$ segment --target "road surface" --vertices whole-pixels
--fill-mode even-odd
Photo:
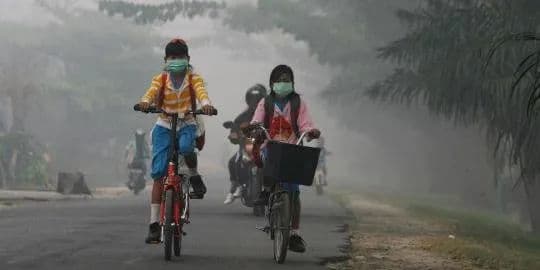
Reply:
[[[258,225],[263,225],[265,219],[252,216],[250,210],[240,205],[239,200],[229,207],[222,204],[223,196],[221,190],[211,190],[203,201],[192,201],[192,223],[186,226],[187,235],[183,241],[183,256],[166,263],[163,258],[163,249],[161,245],[147,245],[143,243],[147,232],[148,208],[148,194],[122,196],[117,198],[68,201],[34,202],[0,210],[0,269],[80,269],[196,269],[200,270],[221,269],[324,269],[320,262],[329,257],[342,256],[337,248],[344,243],[345,235],[338,230],[345,220],[345,211],[327,197],[316,197],[311,190],[303,192],[302,234],[308,245],[307,253],[301,254],[289,253],[285,265],[276,265],[273,260],[272,243],[264,233],[254,229]]]

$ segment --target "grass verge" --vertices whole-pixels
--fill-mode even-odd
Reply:
[[[426,252],[435,257],[440,257],[442,261],[428,265],[424,261],[415,263],[415,259],[399,258],[404,263],[398,266],[404,269],[408,267],[407,260],[412,266],[426,265],[425,269],[446,269],[443,265],[448,264],[447,259],[458,265],[457,269],[540,269],[540,237],[524,231],[522,227],[509,221],[509,219],[487,212],[452,207],[448,205],[457,205],[448,202],[447,197],[438,201],[437,198],[400,197],[393,195],[373,192],[357,193],[347,191],[334,193],[333,197],[350,211],[356,224],[352,224],[352,237],[362,239],[374,239],[387,241],[393,243],[408,239],[411,244],[401,250],[397,249],[390,244],[390,249],[385,256],[391,258],[391,252],[396,256],[426,256],[420,252]],[[358,241],[352,250],[351,258],[365,258],[359,261],[352,260],[353,269],[366,269],[360,266],[369,265],[374,268],[386,266],[392,266],[380,260],[380,265],[373,265],[369,258],[372,253],[366,242]],[[412,250],[417,250],[418,254],[412,255]]]

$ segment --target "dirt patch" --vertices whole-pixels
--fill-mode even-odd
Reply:
[[[348,205],[356,219],[356,223],[352,230],[352,236],[351,241],[352,247],[350,259],[334,269],[431,269],[479,269],[473,263],[466,260],[460,260],[450,257],[445,257],[436,252],[431,252],[429,243],[435,237],[453,237],[450,233],[452,229],[448,225],[431,222],[412,217],[404,210],[394,206],[362,198],[352,197],[347,199]]]

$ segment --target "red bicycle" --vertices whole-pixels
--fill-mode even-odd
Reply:
[[[178,157],[179,155],[177,147],[177,131],[178,119],[183,119],[188,115],[204,115],[203,110],[191,111],[184,114],[172,113],[167,113],[161,109],[152,106],[146,110],[142,110],[138,105],[134,105],[134,110],[146,113],[154,113],[165,114],[171,119],[170,140],[172,142],[169,151],[169,160],[167,170],[167,174],[163,182],[163,192],[160,209],[161,241],[164,245],[165,260],[171,260],[171,256],[174,248],[174,256],[180,256],[182,236],[186,235],[183,229],[183,224],[190,224],[189,215],[190,215],[189,206],[191,196],[189,192],[190,188],[190,184],[188,178],[183,176],[178,173]],[[212,115],[217,115],[217,110],[213,111]]]

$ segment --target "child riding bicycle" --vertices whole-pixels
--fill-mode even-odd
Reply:
[[[292,70],[289,66],[283,65],[278,65],[271,72],[269,83],[271,91],[269,95],[259,102],[251,123],[262,123],[269,133],[272,140],[295,144],[302,133],[308,132],[308,139],[319,138],[321,132],[315,128],[306,104],[304,100],[296,93],[294,85],[294,75]],[[298,185],[282,183],[282,187],[291,194],[291,201],[293,212],[291,213],[292,223],[292,229],[289,244],[289,250],[296,252],[305,252],[305,241],[299,236],[300,216],[300,190]],[[260,197],[255,203],[259,205],[266,205],[268,201],[270,187],[265,187]],[[262,154],[264,160],[264,147],[263,145]]]
[[[174,39],[165,46],[165,67],[163,72],[153,77],[151,85],[139,103],[140,108],[144,111],[152,104],[168,113],[183,113],[195,110],[198,102],[202,105],[203,113],[210,115],[214,109],[211,103],[202,77],[195,72],[189,63],[190,59],[187,44],[181,39]],[[160,207],[163,185],[162,180],[166,173],[168,157],[168,151],[171,144],[169,140],[170,120],[166,115],[160,115],[152,131],[152,165],[151,176],[154,180],[152,191],[151,208],[149,232],[145,243],[160,243],[160,228],[159,223]],[[197,158],[194,147],[201,149],[200,141],[197,135],[198,125],[194,115],[188,115],[186,118],[179,120],[178,141],[178,152],[182,155],[187,166],[190,170],[190,181],[194,190],[194,196],[202,198],[206,192],[206,188],[197,170]]]

